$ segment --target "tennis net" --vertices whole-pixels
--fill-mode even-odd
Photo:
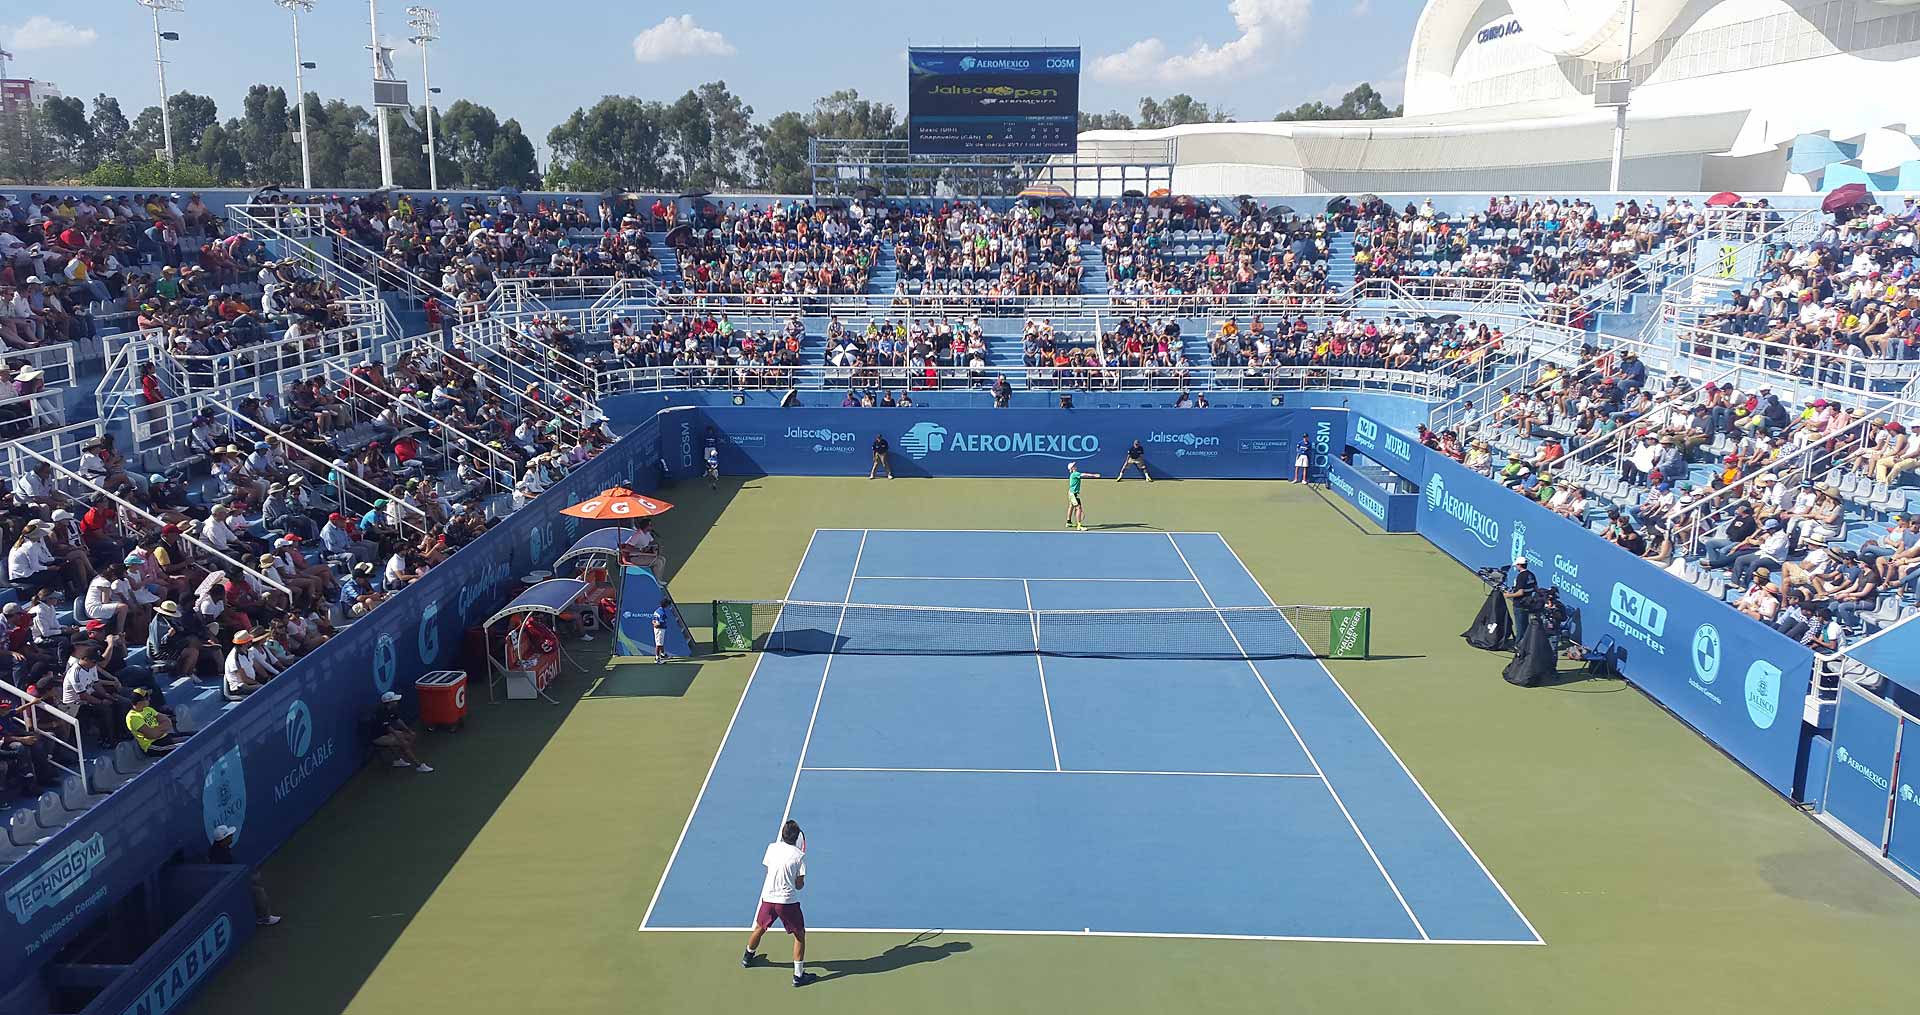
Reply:
[[[907,655],[1036,655],[1099,658],[1191,659],[1366,658],[1370,639],[1370,607],[1295,606],[1092,610],[1025,610],[787,601],[715,601],[714,606],[714,651],[760,651],[794,654]]]

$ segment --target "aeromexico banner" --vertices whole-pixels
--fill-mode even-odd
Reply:
[[[1833,724],[1831,760],[1823,786],[1810,788],[1809,797],[1818,792],[1822,809],[1876,848],[1884,846],[1890,820],[1899,818],[1898,787],[1909,766],[1902,765],[1902,714],[1890,705],[1852,687],[1842,687]],[[1920,818],[1920,808],[1909,806]]]
[[[380,606],[71,824],[0,874],[0,982],[18,982],[176,854],[203,857],[215,826],[236,827],[235,854],[242,863],[255,863],[280,845],[363,765],[369,748],[365,725],[381,693],[394,689],[411,698],[417,676],[456,663],[464,632],[504,602],[519,576],[548,564],[583,532],[604,524],[558,515],[558,509],[617,483],[651,491],[660,461],[659,427],[650,421]]]
[[[1062,477],[1069,462],[1079,462],[1082,470],[1115,476],[1133,440],[1142,442],[1152,474],[1174,478],[1269,478],[1290,476],[1300,439],[1308,440],[1315,479],[1324,479],[1328,457],[1345,441],[1346,411],[1322,409],[1247,408],[1231,409],[840,409],[708,407],[697,410],[707,418],[695,440],[705,443],[705,424],[715,427],[724,474],[868,475],[875,435],[884,436],[890,446],[889,463],[896,476]]]
[[[1355,416],[1351,444],[1359,449],[1370,438],[1380,451],[1367,456],[1421,486],[1416,531],[1469,568],[1506,565],[1524,554],[1544,586],[1555,586],[1577,619],[1582,643],[1591,647],[1609,636],[1621,651],[1615,658],[1624,675],[1782,793],[1792,796],[1802,735],[1803,702],[1809,687],[1813,660],[1811,650],[1701,594],[1695,587],[1616,547],[1583,526],[1563,518],[1368,418]]]

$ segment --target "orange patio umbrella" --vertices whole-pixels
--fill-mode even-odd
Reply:
[[[614,487],[607,489],[587,500],[563,509],[561,513],[576,517],[595,520],[635,518],[657,516],[671,509],[673,505],[664,501],[639,495],[626,487]]]

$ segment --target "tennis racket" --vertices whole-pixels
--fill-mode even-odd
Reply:
[[[803,830],[799,835],[797,846],[799,850],[804,856],[808,852],[807,837]]]

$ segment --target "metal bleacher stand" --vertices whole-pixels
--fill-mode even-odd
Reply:
[[[151,513],[139,505],[106,489],[80,473],[20,443],[5,445],[10,467],[17,475],[23,462],[29,470],[33,462],[44,462],[52,466],[58,485],[71,496],[80,496],[77,490],[85,490],[88,494],[107,497],[125,515],[141,519],[157,530],[166,524],[165,520]],[[275,578],[203,541],[189,531],[182,531],[182,539],[196,550],[233,571],[246,573],[250,578],[281,594],[290,594],[290,590]]]

